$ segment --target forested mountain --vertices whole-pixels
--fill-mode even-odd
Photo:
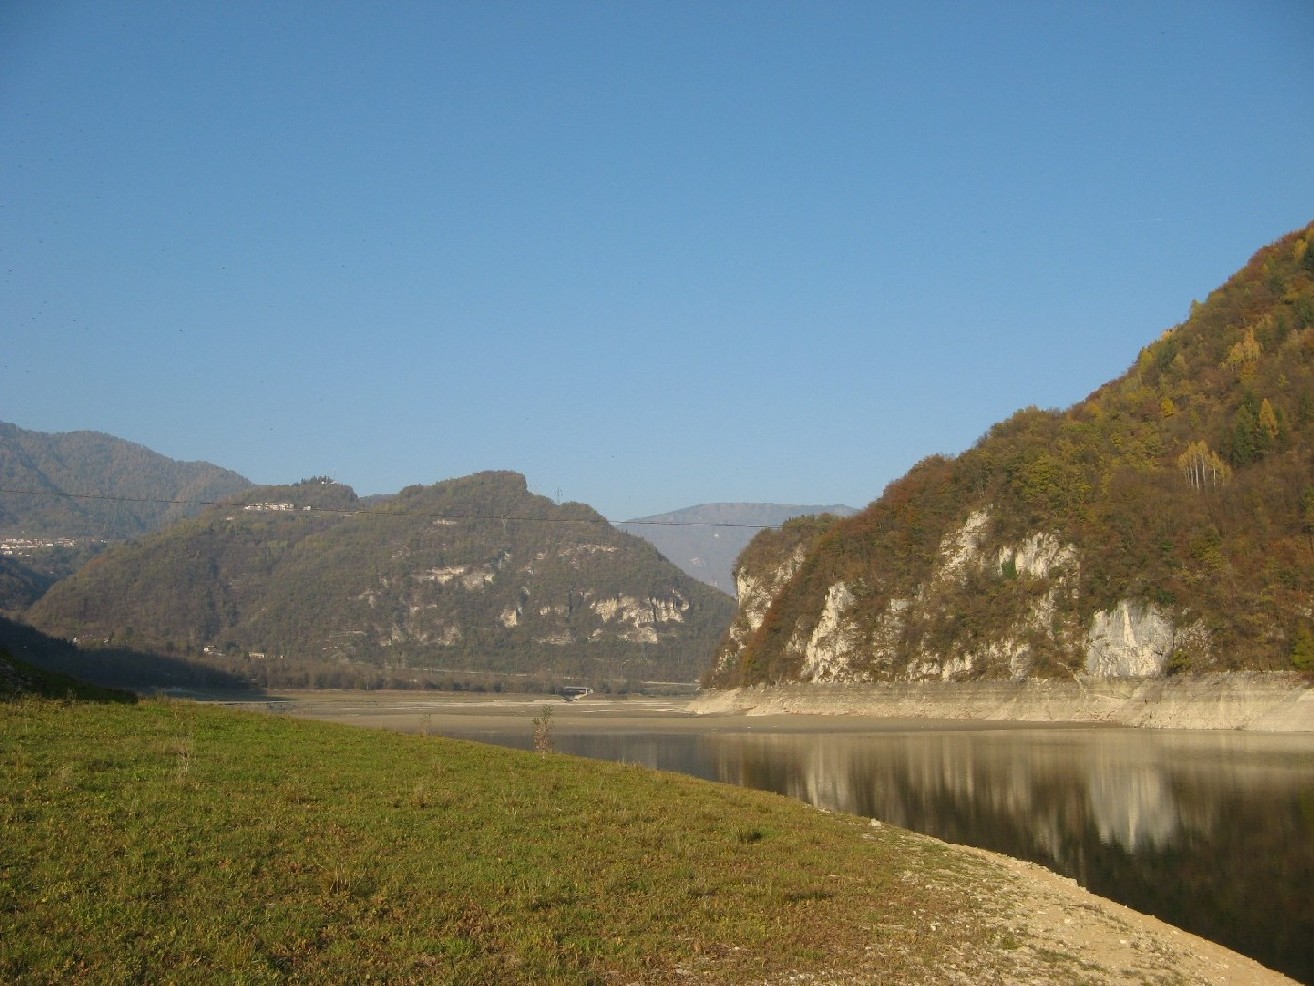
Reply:
[[[205,462],[178,462],[135,443],[96,432],[43,433],[0,422],[0,491],[0,532],[0,537],[48,537],[116,540],[134,537],[201,510],[195,501],[216,501],[252,486],[249,481],[236,473]]]
[[[252,485],[243,476],[205,462],[177,462],[137,444],[96,432],[46,433],[25,430],[0,421],[0,611],[21,612],[58,580],[68,575],[112,541],[133,537],[203,509],[203,502],[220,500]]]
[[[617,525],[620,529],[644,538],[654,544],[662,554],[688,574],[725,592],[735,593],[733,570],[735,560],[760,529],[779,526],[791,518],[803,515],[824,514],[847,516],[856,512],[854,508],[842,505],[819,506],[811,505],[748,503],[713,503],[697,505],[668,513],[632,519]]]
[[[1265,248],[1177,326],[1144,348],[1128,372],[1064,412],[1028,408],[994,427],[971,449],[954,458],[932,456],[887,488],[882,497],[858,515],[787,539],[772,531],[740,559],[756,589],[705,679],[721,687],[767,681],[843,681],[1153,675],[1182,671],[1314,668],[1314,227],[1306,227]]]
[[[618,531],[587,505],[557,503],[529,493],[522,475],[495,471],[406,490],[366,506],[345,486],[317,480],[286,487],[259,487],[133,543],[113,546],[73,576],[56,585],[26,615],[34,625],[51,633],[184,655],[206,654],[244,660],[256,654],[270,666],[316,668],[354,662],[384,667],[559,673],[604,678],[693,680],[706,665],[733,612],[733,600],[680,572],[645,541]]]

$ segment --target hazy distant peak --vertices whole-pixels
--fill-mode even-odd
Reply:
[[[688,574],[730,594],[735,594],[735,584],[732,572],[736,559],[756,533],[763,528],[776,527],[797,516],[826,514],[845,518],[858,512],[847,505],[813,505],[758,503],[705,503],[662,514],[633,519],[616,525],[621,529],[644,538],[653,544],[671,561]]]
[[[631,519],[623,522],[627,524],[655,523],[734,524],[775,526],[795,516],[827,513],[839,516],[849,516],[857,512],[855,508],[842,504],[814,505],[762,503],[706,503],[691,506],[667,513]]]

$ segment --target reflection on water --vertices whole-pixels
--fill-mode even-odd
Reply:
[[[970,844],[1040,863],[1099,893],[1242,952],[1307,983],[1314,980],[1314,739],[1232,733],[1167,733],[1114,729],[996,729],[859,734],[709,733],[557,735],[558,749],[595,758],[626,761],[789,795],[828,808],[869,816],[957,843]],[[526,746],[524,735],[479,737],[512,746]]]

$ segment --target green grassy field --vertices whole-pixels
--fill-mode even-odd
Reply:
[[[978,923],[988,870],[981,861],[919,837],[768,794],[622,765],[246,713],[191,703],[146,700],[134,705],[22,697],[0,703],[0,975],[4,982],[343,982],[538,983],[786,982],[794,975],[844,976],[863,968],[871,982],[935,982],[937,965],[959,958],[979,964],[1015,943]]]

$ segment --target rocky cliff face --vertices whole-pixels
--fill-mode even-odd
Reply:
[[[790,629],[784,653],[799,682],[947,681],[977,678],[1026,679],[1042,661],[1097,678],[1159,677],[1179,649],[1189,650],[1195,668],[1207,669],[1210,663],[1210,633],[1202,620],[1188,621],[1146,600],[1126,598],[1082,621],[1079,589],[1080,553],[1074,544],[1064,543],[1052,532],[1035,532],[1014,543],[998,543],[989,536],[990,512],[977,509],[943,538],[926,577],[906,594],[890,594],[874,612],[863,604],[873,596],[870,584],[839,579],[827,587],[819,612],[802,614]],[[795,544],[784,558],[763,556],[759,570],[744,564],[737,570],[740,605],[737,617],[717,656],[714,678],[725,679],[737,665],[751,636],[762,626],[775,595],[784,589],[806,559],[806,544]],[[966,646],[953,631],[962,617],[955,604],[964,590],[983,582],[1019,586],[1022,603],[1011,618]],[[936,645],[941,640],[953,641],[949,647]]]
[[[738,608],[705,681],[712,684],[733,684],[737,676],[739,659],[748,643],[761,627],[772,601],[788,584],[808,555],[810,548],[835,519],[833,514],[793,518],[777,529],[768,529],[756,536],[737,562],[734,572]]]

